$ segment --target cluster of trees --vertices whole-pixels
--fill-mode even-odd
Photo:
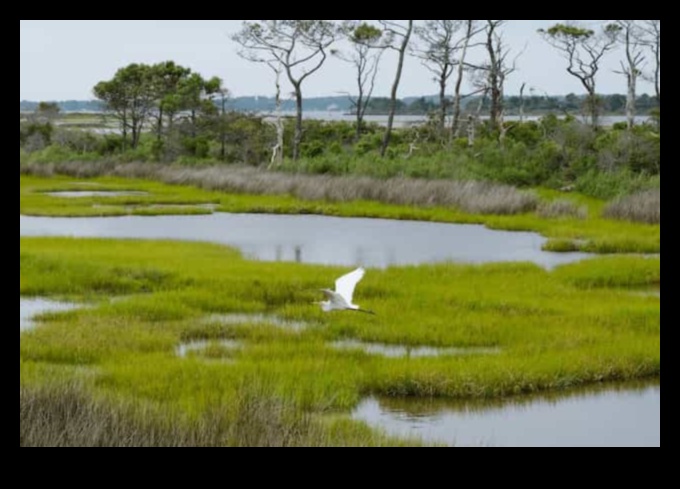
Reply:
[[[93,90],[96,97],[104,103],[106,108],[119,123],[123,148],[137,148],[143,130],[151,126],[156,137],[159,152],[164,150],[171,137],[178,134],[190,139],[184,143],[196,146],[200,125],[213,127],[218,111],[215,100],[218,96],[223,102],[229,94],[218,77],[207,79],[187,68],[169,61],[152,65],[140,64],[131,64],[118,70],[112,79],[98,83]]]
[[[546,30],[538,30],[544,39],[557,49],[567,61],[567,72],[579,80],[587,92],[587,109],[593,125],[597,125],[597,119],[600,112],[600,106],[596,88],[597,75],[600,69],[602,59],[618,45],[622,45],[625,52],[625,59],[620,63],[621,67],[619,73],[625,76],[627,84],[626,112],[629,129],[633,127],[636,107],[636,91],[638,78],[644,74],[642,70],[646,56],[645,51],[651,52],[654,56],[653,68],[647,75],[654,83],[657,101],[660,105],[660,20],[616,20],[610,23],[604,23],[599,31],[588,29],[571,24],[557,24]]]
[[[469,117],[465,130],[474,131],[474,119],[484,107],[488,107],[490,128],[497,132],[501,141],[505,136],[504,114],[506,109],[504,93],[505,81],[516,69],[515,60],[503,38],[503,28],[508,20],[377,20],[375,25],[362,21],[344,21],[340,24],[322,20],[257,20],[244,22],[241,31],[232,37],[242,48],[240,54],[247,59],[267,64],[275,74],[278,102],[280,93],[279,82],[281,74],[285,74],[295,91],[297,121],[293,145],[293,157],[297,160],[302,139],[302,86],[304,81],[320,69],[329,55],[337,55],[356,69],[357,95],[351,99],[356,115],[357,139],[361,134],[364,116],[370,106],[375,79],[383,53],[390,50],[397,54],[397,65],[387,105],[388,119],[380,152],[383,157],[389,145],[394,117],[398,107],[397,95],[406,54],[417,55],[432,73],[439,87],[438,121],[441,134],[447,133],[446,117],[451,113],[452,121],[448,130],[451,139],[459,136],[463,126],[461,119],[461,102],[467,95],[482,94],[476,112]],[[566,72],[580,81],[586,92],[584,109],[595,127],[603,106],[596,90],[597,76],[604,58],[617,46],[622,46],[625,52],[620,73],[626,77],[628,89],[625,105],[629,129],[633,127],[635,119],[637,79],[645,75],[654,82],[657,103],[660,103],[660,20],[617,20],[603,23],[596,30],[573,24],[557,24],[547,29],[540,29],[538,33],[566,59]],[[487,56],[483,63],[471,64],[469,54],[472,49],[481,49]],[[461,94],[462,81],[467,75],[475,88],[471,94]],[[342,37],[350,47],[347,53],[330,47]],[[520,95],[519,113],[523,110],[524,83]],[[652,62],[645,65],[647,54],[652,54]],[[449,82],[453,82],[453,94],[449,95]],[[642,71],[646,65],[652,66],[648,72]]]

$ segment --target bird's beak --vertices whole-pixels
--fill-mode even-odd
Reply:
[[[362,312],[364,313],[373,315],[377,315],[374,311],[365,309],[356,309],[357,312]]]

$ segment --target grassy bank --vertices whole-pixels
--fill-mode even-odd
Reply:
[[[20,177],[20,213],[28,215],[61,216],[97,216],[175,214],[205,214],[213,211],[300,214],[313,214],[483,224],[496,229],[535,231],[551,239],[546,246],[553,250],[578,250],[605,253],[627,252],[660,253],[660,225],[640,223],[606,217],[602,214],[606,202],[577,194],[546,190],[525,192],[501,185],[395,179],[381,181],[347,177],[296,176],[228,168],[190,169],[157,165],[76,165],[59,166],[29,165],[22,167],[25,174]],[[56,190],[136,190],[149,193],[141,196],[101,197],[69,199],[50,196],[45,193]],[[52,176],[55,172],[69,175]]]
[[[341,417],[367,394],[455,397],[497,397],[575,386],[599,381],[641,378],[660,374],[660,302],[658,297],[640,295],[636,288],[660,284],[660,259],[635,257],[604,257],[589,261],[589,266],[567,265],[550,272],[530,264],[459,265],[449,264],[370,270],[358,288],[356,302],[377,312],[376,316],[348,313],[324,314],[312,302],[320,299],[316,290],[329,284],[346,269],[288,263],[250,262],[228,248],[208,244],[56,238],[20,238],[20,294],[88,301],[91,307],[43,316],[37,329],[22,334],[20,342],[20,375],[21,439],[26,445],[59,444],[48,436],[42,440],[32,427],[40,421],[46,432],[63,430],[66,424],[95,427],[72,439],[71,444],[98,444],[114,439],[107,433],[138,433],[129,443],[179,444],[380,445],[397,443]],[[358,351],[336,350],[330,343],[340,339],[441,347],[493,347],[495,353],[411,358],[387,358]],[[219,320],[227,313],[264,313],[307,326],[300,329],[285,328],[260,319],[235,324]],[[215,341],[206,351],[180,358],[175,354],[179,343],[196,339]],[[218,339],[236,340],[237,348],[221,348]]]

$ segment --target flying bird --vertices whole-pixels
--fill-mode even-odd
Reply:
[[[323,312],[329,312],[335,310],[348,310],[372,314],[376,314],[373,311],[362,309],[359,306],[352,303],[354,290],[358,282],[363,278],[365,271],[361,266],[353,271],[338,278],[335,283],[335,291],[328,289],[321,289],[329,300],[320,302]]]

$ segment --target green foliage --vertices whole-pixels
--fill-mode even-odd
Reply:
[[[190,136],[182,138],[182,145],[184,149],[187,153],[200,159],[208,157],[210,145],[209,144],[209,139],[205,136],[201,136],[191,137]]]
[[[432,179],[486,180],[520,186],[574,187],[588,195],[608,199],[642,189],[658,186],[660,170],[660,135],[652,125],[638,125],[631,131],[614,128],[593,128],[572,118],[560,119],[552,114],[537,121],[507,123],[507,134],[502,143],[483,126],[472,147],[464,137],[448,141],[448,134],[443,140],[435,125],[429,124],[394,131],[390,150],[385,158],[379,159],[378,153],[382,142],[382,129],[374,124],[367,124],[360,139],[356,141],[355,125],[347,122],[303,121],[305,140],[301,147],[301,160],[291,162],[294,121],[286,118],[284,126],[284,170],[296,173],[369,176],[378,178],[405,177]],[[24,122],[20,124],[21,147],[29,153],[24,159],[45,162],[55,155],[58,161],[106,158],[121,161],[179,161],[192,164],[223,162],[262,166],[268,165],[276,138],[274,126],[260,117],[234,112],[208,114],[203,112],[195,121],[176,122],[161,140],[155,134],[141,134],[136,148],[127,147],[121,135],[99,135],[61,129],[55,132],[50,124]],[[60,149],[49,149],[50,143]]]
[[[20,147],[26,148],[29,151],[33,151],[38,150],[50,145],[54,127],[49,121],[43,122],[36,121],[32,122],[24,122],[20,123]]]
[[[165,150],[174,146],[168,142],[168,136],[175,134],[168,129],[175,127],[182,112],[189,112],[190,116],[183,123],[186,132],[190,132],[192,137],[196,136],[199,118],[213,116],[217,110],[211,98],[219,92],[223,93],[220,79],[216,77],[206,80],[198,74],[171,61],[166,61],[154,65],[132,64],[118,70],[112,79],[98,83],[93,90],[96,97],[103,102],[106,108],[118,122],[125,147],[129,134],[131,148],[136,149],[140,142],[143,131],[150,126],[161,144],[156,144],[151,152],[156,159],[168,159]],[[190,143],[189,151],[196,155],[196,149]],[[208,153],[202,147],[199,153]]]
[[[353,28],[349,39],[352,43],[358,44],[371,45],[375,45],[382,35],[382,31],[373,25],[362,22]]]
[[[54,102],[49,102],[41,101],[37,106],[34,112],[35,120],[44,121],[49,121],[53,120],[58,117],[60,111],[60,107]]]
[[[583,38],[586,39],[592,37],[595,33],[593,30],[580,28],[576,26],[557,23],[546,30],[539,28],[539,32],[548,34],[549,36],[554,37],[574,38],[579,39]]]
[[[591,169],[583,173],[576,178],[574,182],[574,189],[587,195],[597,196],[601,198],[610,199],[619,196],[628,195],[643,190],[656,188],[660,188],[660,176],[651,176],[644,174],[636,174],[628,169],[624,169],[617,171],[607,171],[603,172],[595,169]]]

